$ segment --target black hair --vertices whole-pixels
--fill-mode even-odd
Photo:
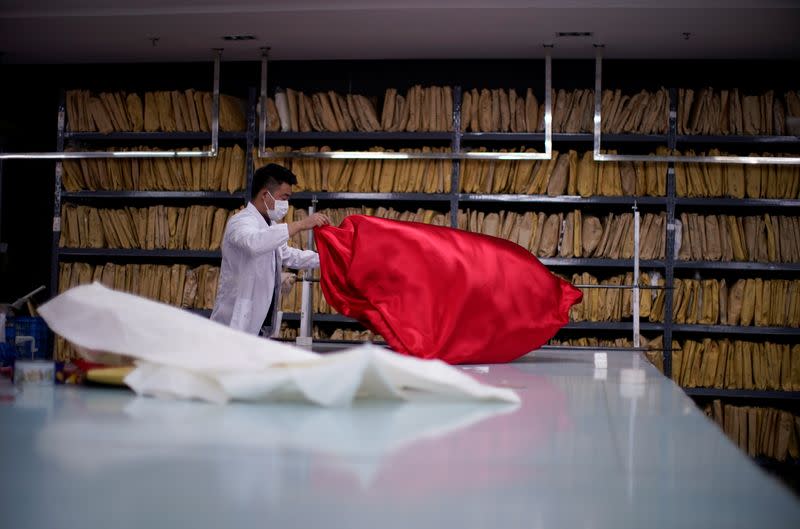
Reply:
[[[251,199],[254,199],[262,189],[266,188],[272,192],[283,183],[287,183],[293,185],[297,185],[297,177],[287,168],[274,163],[269,164],[260,168],[254,172],[253,177],[251,193]]]

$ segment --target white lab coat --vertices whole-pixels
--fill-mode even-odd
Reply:
[[[319,257],[316,252],[299,250],[286,246],[289,237],[287,224],[273,222],[271,226],[251,202],[246,208],[233,216],[226,225],[222,245],[222,262],[217,294],[211,319],[252,334],[259,334],[272,301],[276,303],[271,324],[276,332],[280,323],[278,319],[280,291],[280,271],[283,266],[301,269],[319,267]]]

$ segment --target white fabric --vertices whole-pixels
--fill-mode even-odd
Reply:
[[[337,353],[318,355],[293,346],[252,336],[174,307],[106,288],[98,283],[73,288],[41,306],[39,312],[52,330],[81,348],[134,358],[138,367],[124,380],[136,393],[161,397],[192,398],[221,403],[231,400],[303,400],[325,406],[347,405],[357,398],[403,400],[436,399],[520,401],[514,391],[482,384],[461,371],[437,360],[424,360],[399,355],[372,345],[359,346]]]
[[[232,217],[226,225],[222,246],[222,262],[216,299],[211,319],[251,334],[259,333],[274,296],[278,295],[271,325],[276,329],[279,304],[280,285],[276,285],[276,279],[282,266],[299,269],[320,267],[318,253],[288,247],[288,227],[285,223],[269,225],[253,204],[249,203],[246,208]]]

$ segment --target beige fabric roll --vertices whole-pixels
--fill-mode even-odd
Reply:
[[[573,212],[568,212],[565,219],[564,218],[561,242],[559,246],[559,257],[570,258],[574,256],[574,228],[575,216]]]
[[[327,94],[327,101],[329,102],[332,113],[337,126],[338,131],[343,132],[348,130],[343,116],[342,109],[340,108],[337,94],[333,91],[329,91]]]
[[[536,217],[533,212],[527,211],[520,218],[518,235],[515,242],[527,250],[530,249],[531,244],[535,227]]]
[[[553,214],[548,217],[543,228],[541,239],[537,253],[538,256],[546,258],[555,256],[555,254],[559,238],[562,221],[562,214]]]
[[[516,101],[515,119],[516,123],[516,132],[523,133],[527,132],[526,108],[525,101],[525,97],[518,97]]]
[[[461,113],[461,118],[460,129],[463,133],[468,130],[470,123],[470,119],[472,108],[472,96],[470,91],[464,91],[462,100]]]
[[[308,113],[308,108],[305,102],[306,98],[303,92],[299,91],[297,94],[297,96],[298,127],[301,132],[310,132],[312,128]]]
[[[754,135],[758,134],[761,128],[761,113],[759,97],[757,96],[743,96],[742,99],[743,123],[743,133],[749,135]]]
[[[486,89],[481,89],[478,107],[479,128],[481,132],[490,132],[492,129],[492,96],[490,90]]]
[[[746,279],[742,296],[741,313],[741,318],[740,325],[744,326],[748,326],[752,324],[754,319],[755,311],[756,285],[756,281],[751,278]]]
[[[327,94],[323,92],[313,94],[312,99],[315,112],[326,131],[336,132],[340,132],[332,107]]]
[[[345,101],[348,111],[353,123],[355,130],[363,132],[367,130],[367,126],[364,121],[363,111],[359,113],[358,105],[356,101],[355,96],[351,94],[347,94],[345,97]]]
[[[509,107],[509,99],[505,89],[499,89],[498,91],[499,103],[500,123],[499,132],[507,132],[510,130],[511,120],[511,113]]]
[[[585,257],[591,257],[602,237],[603,231],[602,225],[600,221],[596,216],[588,215],[583,218],[581,231],[582,239],[582,255]]]
[[[499,92],[501,91],[498,89],[491,89],[491,126],[490,131],[494,132],[496,131],[500,131],[501,127],[501,102]]]
[[[632,162],[620,162],[619,167],[620,181],[622,193],[625,196],[636,196],[636,173]]]
[[[88,113],[99,131],[105,135],[114,131],[114,127],[111,119],[101,101],[99,98],[91,97],[88,104]]]
[[[300,130],[298,103],[298,92],[290,88],[286,88],[285,91],[289,114],[289,119],[290,131],[297,132]]]
[[[300,92],[298,95],[298,105],[300,114],[305,116],[305,118],[310,129],[309,131],[323,131],[324,127],[319,119],[317,114],[315,111],[312,97]],[[276,109],[275,114],[276,121],[275,126],[277,131],[280,127],[280,122]],[[301,131],[304,125],[301,122]]]
[[[586,151],[577,167],[577,174],[576,185],[578,194],[583,197],[593,196],[595,192],[596,172],[598,168],[593,159],[593,155],[591,151]]]
[[[397,90],[393,88],[389,88],[385,92],[381,117],[381,129],[388,131],[392,129],[394,123],[397,94]]]
[[[444,131],[453,131],[454,108],[453,110],[453,92],[451,86],[445,86],[442,90],[443,103],[444,103],[443,109],[444,117]]]
[[[508,93],[508,100],[509,122],[509,130],[514,133],[525,132],[524,128],[520,129],[518,120],[517,111],[517,107],[518,97],[515,89],[511,88]]]
[[[180,131],[191,131],[191,117],[189,116],[188,107],[184,93],[175,89],[171,94],[172,104],[176,119],[176,128]]]
[[[155,96],[156,106],[158,114],[159,125],[160,130],[164,132],[176,132],[176,126],[175,117],[173,112],[170,92],[160,91],[156,91]]]
[[[716,216],[712,215],[709,215],[704,218],[705,226],[706,248],[705,259],[715,261],[721,259],[722,253],[720,235],[718,222]]]
[[[126,107],[132,131],[137,132],[143,131],[144,127],[144,116],[141,98],[135,93],[127,94],[126,101]]]
[[[188,129],[193,132],[201,132],[200,122],[195,104],[194,98],[195,90],[191,89],[186,89],[181,95],[183,100],[182,109],[184,109]]]
[[[540,211],[537,215],[533,237],[531,243],[530,251],[536,255],[538,255],[543,233],[547,219],[547,215]]]
[[[556,163],[547,183],[547,196],[556,196],[563,195],[566,191],[569,174],[569,157],[567,154],[563,154],[558,157]]]
[[[537,132],[538,128],[538,125],[541,119],[539,115],[539,104],[537,98],[533,93],[532,89],[528,88],[526,93],[525,104],[525,131],[529,133]]]

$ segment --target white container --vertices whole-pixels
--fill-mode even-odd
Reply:
[[[14,366],[14,384],[52,386],[54,383],[54,379],[55,367],[53,362],[40,360],[30,360],[16,359]]]

